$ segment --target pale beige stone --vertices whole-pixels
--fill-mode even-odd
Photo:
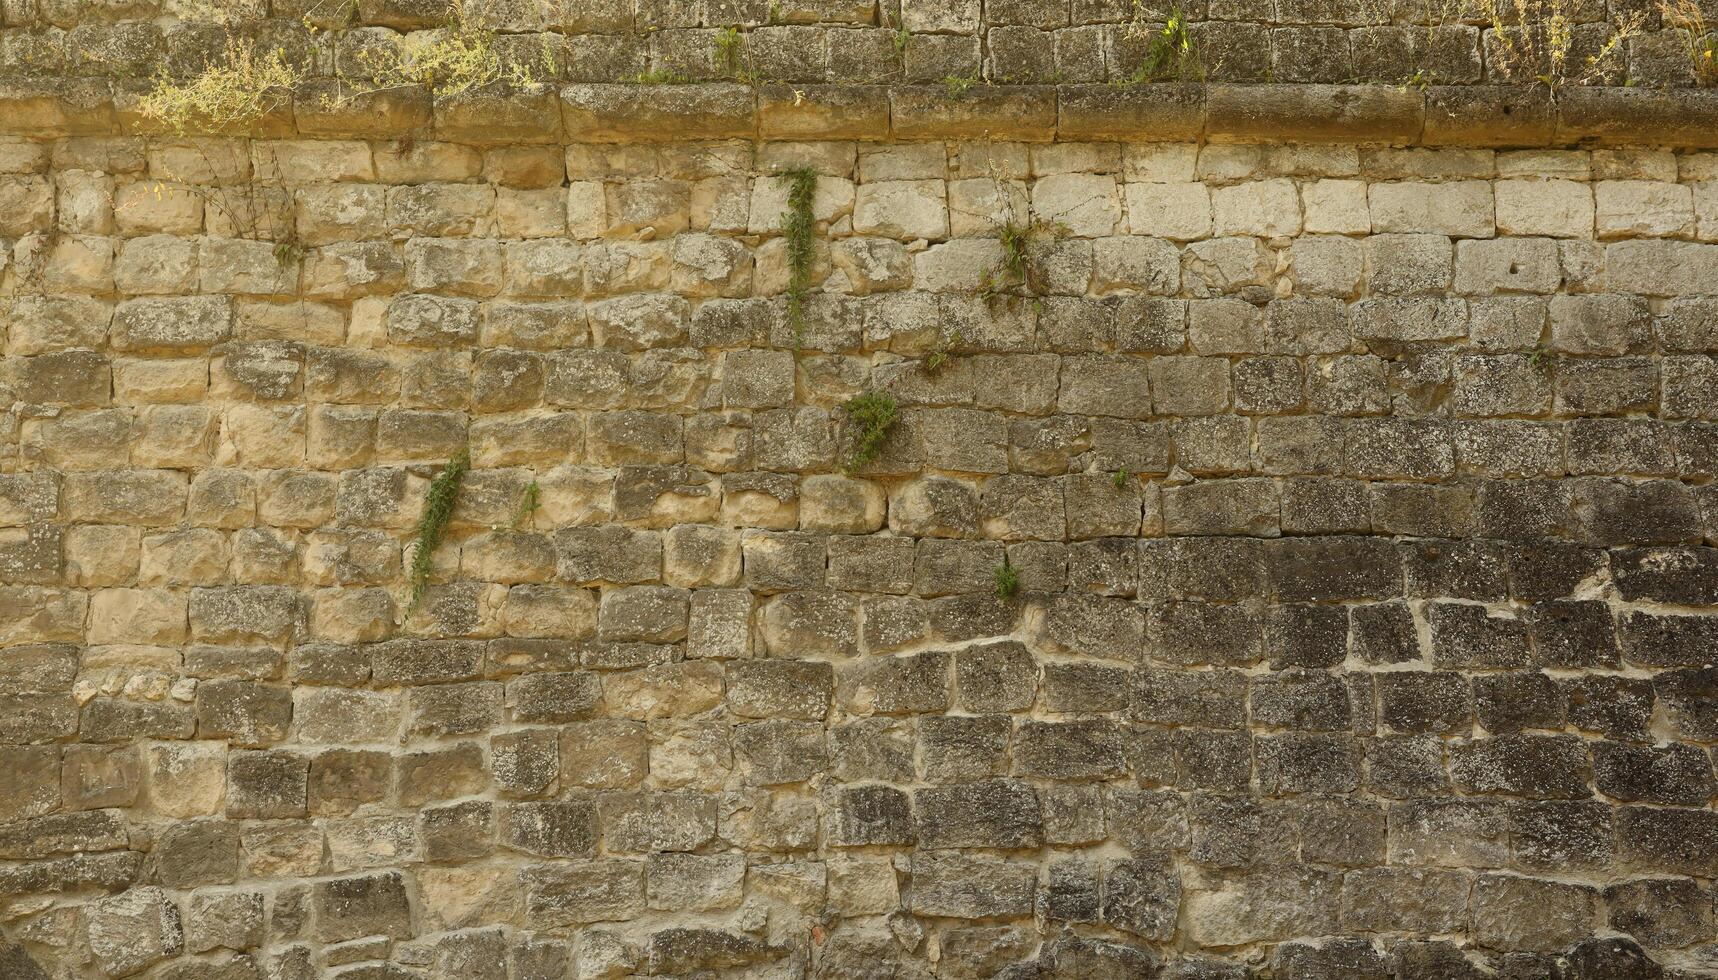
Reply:
[[[1266,146],[1257,144],[1208,143],[1199,148],[1195,179],[1228,182],[1245,180],[1257,176],[1266,164]]]
[[[1148,235],[1179,241],[1190,241],[1206,237],[1212,232],[1212,206],[1210,189],[1203,183],[1128,183],[1125,189],[1129,231],[1135,235]]]
[[[73,347],[100,348],[106,344],[114,307],[111,302],[88,296],[19,295],[11,298],[7,331],[10,354],[29,355],[57,352]]]
[[[311,634],[319,640],[334,643],[367,643],[387,639],[393,634],[397,616],[396,603],[385,589],[327,589],[318,591],[311,597],[309,626]]]
[[[140,529],[117,525],[81,524],[66,529],[64,541],[65,575],[67,584],[89,587],[121,585],[129,581],[136,572],[141,556]]]
[[[853,229],[855,233],[905,240],[922,239],[940,240],[949,236],[949,216],[945,182],[940,180],[886,181],[862,185],[856,190],[853,208]],[[759,204],[754,194],[753,225],[757,225]]]
[[[686,588],[731,586],[739,583],[742,569],[740,533],[733,529],[687,523],[675,526],[663,536],[663,580],[666,584]]]
[[[1115,173],[1122,169],[1121,145],[1113,143],[1072,142],[1053,142],[1030,146],[1031,165],[1034,176],[1040,177],[1057,174],[1090,172],[1101,173]]]
[[[1183,143],[1129,143],[1123,147],[1123,171],[1126,179],[1131,182],[1137,181],[1170,183],[1189,182],[1194,180],[1199,151],[1198,145]]]
[[[1304,209],[1304,230],[1308,233],[1339,234],[1367,234],[1373,229],[1365,182],[1356,180],[1323,179],[1302,186],[1302,198]]]
[[[887,499],[883,488],[872,481],[856,479],[834,474],[820,474],[805,477],[800,488],[799,527],[809,531],[862,534],[880,530],[886,518]]]
[[[1495,186],[1498,233],[1508,235],[1542,235],[1556,237],[1578,238],[1591,236],[1594,230],[1595,206],[1591,185],[1582,182],[1554,179],[1550,180],[1499,180]]]
[[[90,171],[66,170],[56,174],[57,190],[56,211],[57,227],[62,231],[74,234],[105,235],[113,233],[115,227],[114,212],[114,189],[112,179],[104,174]]]
[[[218,459],[226,463],[247,467],[293,467],[302,465],[305,453],[305,413],[303,408],[275,408],[258,405],[235,405],[227,409],[222,424]]]
[[[326,822],[325,835],[328,851],[328,870],[336,874],[390,866],[401,862],[421,860],[422,855],[413,820],[410,816],[378,814],[344,819],[333,819]]]
[[[1695,220],[1693,194],[1690,187],[1670,182],[1635,180],[1606,180],[1594,184],[1597,234],[1601,238],[1634,237],[1685,237],[1692,234]]]
[[[183,595],[160,589],[115,588],[97,591],[91,596],[89,639],[90,643],[122,643],[167,644],[183,642],[188,636],[187,604]]]
[[[331,181],[362,181],[375,179],[376,174],[369,143],[356,140],[284,140],[280,141],[260,141],[252,144],[253,169],[256,179],[294,183],[307,183]]]
[[[1589,151],[1537,149],[1501,152],[1496,155],[1497,175],[1503,178],[1533,177],[1584,180],[1590,178],[1592,171],[1592,156]]]
[[[516,869],[501,865],[444,866],[425,865],[414,870],[421,906],[427,919],[426,928],[457,929],[511,921],[517,912],[522,894]]]
[[[1309,235],[1297,239],[1289,249],[1290,269],[1297,295],[1353,297],[1358,290],[1364,267],[1364,250],[1361,242],[1347,237]]]
[[[1697,236],[1701,241],[1718,242],[1718,179],[1705,181],[1691,185],[1698,224]]]
[[[227,745],[221,741],[149,743],[144,750],[144,784],[151,808],[162,817],[188,818],[217,814],[223,810],[225,796]]]
[[[1253,181],[1215,189],[1211,194],[1213,232],[1217,235],[1251,235],[1261,237],[1274,237],[1298,234],[1303,226],[1299,196],[1294,181],[1284,178],[1268,180]]]
[[[198,250],[194,241],[171,235],[150,235],[124,240],[115,259],[114,278],[116,288],[130,295],[167,295],[182,294],[195,291],[198,277]]]
[[[1044,177],[1034,182],[1031,189],[1031,208],[1033,220],[1066,235],[1085,238],[1092,238],[1113,235],[1121,219],[1121,210],[1116,179],[1113,175],[1072,173]]]
[[[161,180],[140,180],[119,185],[115,192],[113,209],[116,229],[123,235],[156,233],[191,236],[201,230],[203,223],[204,198],[202,192],[193,185]]]
[[[729,778],[733,763],[729,742],[730,728],[726,722],[692,722],[662,721],[652,723],[649,732],[650,742],[649,767],[653,783],[666,788],[690,787],[707,790],[721,790]]]
[[[567,195],[559,186],[543,188],[498,188],[495,205],[495,222],[497,235],[504,238],[527,239],[567,235],[568,202]]]
[[[138,584],[145,586],[207,586],[219,584],[226,578],[230,557],[225,534],[209,528],[186,528],[145,536],[142,541],[142,558],[138,573]]]
[[[309,877],[323,873],[325,841],[320,828],[314,824],[269,821],[249,824],[241,833],[240,844],[242,867],[246,876],[262,878],[281,877]]]
[[[298,188],[294,194],[295,210],[295,228],[300,240],[308,246],[381,237],[386,232],[386,199],[384,187],[376,185],[349,183],[316,184]]]
[[[1496,225],[1492,187],[1490,182],[1476,179],[1436,183],[1403,181],[1371,184],[1368,200],[1374,232],[1433,233],[1461,237],[1489,237],[1494,234]]]
[[[721,233],[744,233],[749,227],[751,208],[752,180],[742,176],[710,177],[693,183],[691,194],[690,216],[692,229]]]
[[[934,245],[913,257],[913,281],[918,289],[933,292],[974,292],[999,283],[1007,278],[1008,272],[1003,268],[1004,252],[1002,244],[995,238],[962,238]]]
[[[192,403],[204,398],[208,388],[208,362],[195,358],[170,359],[164,358],[135,359],[118,357],[114,362],[114,393],[117,400],[130,403],[161,402]]]
[[[690,186],[684,181],[635,178],[624,182],[605,184],[605,212],[607,220],[603,233],[605,237],[641,240],[667,239],[688,228],[690,220]]]
[[[1638,147],[1612,147],[1592,150],[1593,178],[1597,180],[1630,180],[1675,181],[1678,175],[1677,156],[1673,151]]]
[[[1029,208],[1027,186],[1024,181],[980,177],[948,181],[950,233],[954,238],[993,235],[1007,225],[1022,225]]]
[[[895,870],[887,860],[853,858],[828,861],[828,898],[830,907],[847,916],[887,915],[899,908],[900,898]]]

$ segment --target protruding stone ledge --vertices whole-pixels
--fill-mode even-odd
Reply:
[[[294,110],[298,131],[300,135],[327,138],[401,138],[426,131],[433,119],[433,102],[428,90],[420,86],[403,86],[371,92],[357,92],[334,81],[317,81],[300,88],[295,95]]]
[[[466,143],[562,143],[562,100],[553,88],[539,85],[526,88],[506,88],[494,86],[471,90],[452,97],[439,97],[434,100],[433,111],[435,131],[438,138]]]
[[[1548,89],[1541,87],[1497,86],[1448,86],[1427,88],[1424,93],[1424,123],[1420,143],[1429,146],[1467,146],[1474,147],[1550,145],[1555,134],[1555,108]]]
[[[902,139],[950,138],[955,139],[990,139],[1048,143],[1057,137],[1057,89],[1046,86],[980,86],[957,95],[940,86],[901,86],[890,90],[892,136]]]
[[[765,85],[758,89],[759,137],[768,140],[808,140],[827,139],[886,140],[890,135],[891,106],[888,89],[877,86],[815,85],[811,86]]]
[[[747,85],[720,83],[688,85],[582,84],[563,86],[560,97],[565,138],[572,141],[690,140],[756,137],[759,128],[755,89]]]
[[[1630,145],[1718,149],[1718,89],[1570,88],[1554,98],[1542,87],[1440,86],[1419,89],[1364,85],[1151,85],[979,86],[956,95],[943,86],[735,84],[650,85],[607,83],[481,89],[441,99],[416,86],[358,94],[315,81],[294,92],[290,104],[234,134],[270,138],[436,138],[477,144],[741,139],[790,140],[988,139],[1035,142],[1102,140],[1108,141],[1323,142],[1434,146],[1519,147]],[[23,79],[0,82],[0,132],[40,138],[109,133],[152,134],[163,129],[135,111],[141,90],[96,79]]]
[[[1418,92],[1382,86],[1350,85],[1212,85],[1206,100],[1205,137],[1218,142],[1340,142],[1402,144],[1417,141],[1423,126],[1424,101]]]
[[[96,79],[12,79],[0,81],[0,131],[47,137],[111,133],[116,127],[113,94],[108,81]]]
[[[1696,148],[1718,147],[1718,91],[1707,89],[1658,90],[1629,88],[1575,89],[1564,92],[1559,102],[1554,143],[1648,144]]]
[[[1205,86],[1189,84],[1165,84],[1127,87],[1104,85],[1069,85],[1059,89],[1058,138],[1066,140],[1114,140],[1193,141],[1203,137],[1205,128],[1206,94]]]

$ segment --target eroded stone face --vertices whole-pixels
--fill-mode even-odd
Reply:
[[[797,976],[1630,977],[1697,963],[1714,927],[1718,602],[1718,241],[1709,153],[1151,143],[700,141],[466,144],[452,118],[419,140],[0,137],[0,274],[20,283],[37,253],[53,270],[16,295],[5,320],[0,511],[0,976],[121,978]],[[867,3],[603,3],[547,26],[505,3],[480,13],[507,32],[563,27],[615,49],[647,17],[658,56],[697,61],[716,25],[743,21],[750,58],[809,78],[839,62],[859,73],[894,45]],[[908,0],[902,77],[939,82],[1002,56],[1021,77],[1103,78],[1129,13],[1104,5]],[[1320,44],[1378,60],[1408,35],[1331,8],[1266,31],[1241,10],[1203,27],[1236,64]],[[219,151],[236,153],[304,250],[280,249],[206,197]],[[463,448],[472,456],[421,599],[406,584],[432,478]],[[808,296],[790,316],[784,166],[816,171]],[[896,413],[867,461],[849,399],[875,391]],[[437,26],[424,4],[359,4],[361,20],[404,31]],[[1432,44],[1481,43],[1461,25]]]

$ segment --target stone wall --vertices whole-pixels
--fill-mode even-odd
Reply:
[[[20,112],[0,148],[0,258],[5,288],[0,543],[0,976],[172,980],[563,980],[570,977],[1612,978],[1718,976],[1713,879],[1718,877],[1718,615],[1718,155],[1663,150],[981,140],[498,143],[442,137],[201,139],[55,133]],[[472,463],[426,599],[408,610],[405,566],[430,479],[466,448]],[[816,170],[814,286],[798,328],[788,319],[785,167]],[[864,391],[900,406],[877,460],[848,471],[857,435],[841,406]],[[1004,251],[1003,227],[1026,232],[1022,262]]]

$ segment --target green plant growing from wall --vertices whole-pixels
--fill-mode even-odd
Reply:
[[[755,74],[747,65],[745,55],[745,42],[744,37],[736,26],[729,26],[720,31],[715,37],[715,52],[717,69],[727,77],[743,83],[750,83],[756,80]]]
[[[253,41],[229,36],[223,54],[186,82],[177,81],[163,70],[156,78],[151,89],[137,104],[142,116],[159,122],[181,135],[196,128],[222,132],[245,129],[291,100],[291,89],[304,78],[300,69],[290,61],[282,49],[259,53]]]
[[[1001,256],[995,268],[985,276],[982,291],[989,296],[1003,293],[1031,295],[1033,269],[1032,250],[1035,240],[1059,236],[1063,230],[1058,226],[1042,222],[1022,223],[1011,216],[998,228],[998,240],[1001,247]]]
[[[433,569],[434,553],[441,543],[456,504],[460,486],[470,464],[469,452],[463,450],[445,465],[440,473],[431,481],[413,543],[413,552],[408,574],[409,599],[407,609],[408,614],[418,605],[427,589]]]
[[[1146,53],[1132,80],[1140,83],[1170,78],[1185,80],[1203,80],[1204,70],[1186,14],[1178,7],[1172,10],[1163,27],[1154,29],[1145,23],[1145,11],[1142,0],[1134,0],[1134,18],[1128,29],[1129,37],[1149,36]]]
[[[963,76],[950,75],[945,77],[944,82],[947,93],[952,99],[963,96],[980,82],[980,76],[976,73]]]
[[[957,328],[947,336],[941,339],[934,345],[926,358],[923,365],[925,373],[932,376],[940,374],[950,361],[953,349],[957,348],[965,342],[963,332]]]
[[[537,481],[533,480],[522,489],[512,525],[513,529],[517,530],[529,523],[540,508],[540,500],[541,488]]]
[[[1645,14],[1637,12],[1616,17],[1606,23],[1607,35],[1594,52],[1581,59],[1575,55],[1583,5],[1580,0],[1476,0],[1477,13],[1490,26],[1491,53],[1496,69],[1512,82],[1544,84],[1555,95],[1568,85],[1583,85],[1600,81],[1615,68],[1628,39],[1641,31]]]
[[[783,231],[786,243],[789,274],[787,289],[787,314],[789,325],[793,332],[796,350],[803,340],[805,323],[805,305],[810,291],[815,255],[816,222],[814,208],[818,177],[810,166],[798,166],[779,171],[777,177],[788,182],[787,208],[782,217]]]
[[[1681,34],[1695,84],[1705,87],[1718,86],[1718,27],[1709,22],[1701,0],[1659,0],[1659,10],[1665,24]]]
[[[850,473],[869,463],[877,457],[890,429],[898,417],[898,406],[894,399],[886,394],[874,391],[856,395],[841,406],[852,428],[852,448],[844,469]]]
[[[1020,584],[1018,572],[1010,563],[1005,553],[1002,564],[995,569],[994,576],[996,597],[1004,601],[1011,601],[1018,595]]]
[[[1114,474],[1113,479],[1114,486],[1119,490],[1125,489],[1131,477],[1131,472],[1125,467],[1123,467]]]

